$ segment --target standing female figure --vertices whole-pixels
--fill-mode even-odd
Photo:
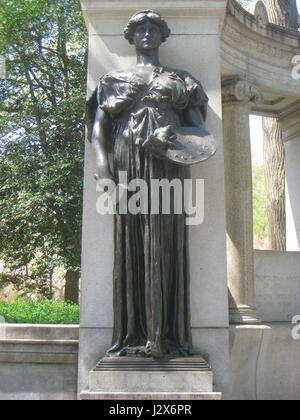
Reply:
[[[148,183],[151,198],[151,179],[183,180],[190,176],[186,166],[176,164],[166,157],[166,150],[173,140],[172,131],[185,126],[202,128],[206,117],[207,97],[200,83],[186,72],[162,67],[159,61],[159,46],[171,35],[167,24],[158,13],[148,10],[136,13],[130,20],[125,30],[125,38],[136,47],[137,63],[134,68],[123,71],[113,71],[101,78],[94,96],[97,100],[97,109],[93,124],[92,139],[97,161],[98,176],[99,180],[112,179],[118,184],[120,171],[127,171],[128,181],[138,178]],[[167,356],[184,356],[192,353],[189,294],[188,240],[184,214],[162,214],[151,214],[151,202],[149,214],[127,215],[116,213],[114,224],[114,270],[113,274],[114,326],[112,347],[106,353],[111,356],[139,355],[160,358]],[[108,152],[113,151],[113,169],[109,167]]]

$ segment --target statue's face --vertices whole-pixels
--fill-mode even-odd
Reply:
[[[146,20],[144,23],[137,25],[133,36],[133,41],[135,46],[139,49],[149,50],[158,48],[162,42],[162,37],[161,32],[159,26],[153,23],[149,20]]]

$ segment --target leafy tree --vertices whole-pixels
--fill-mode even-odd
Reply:
[[[254,3],[252,2],[256,0],[236,0],[237,2],[238,3],[242,5],[243,7],[247,8],[252,4],[250,3]]]
[[[266,195],[264,177],[264,165],[259,163],[258,161],[254,159],[253,164],[253,211],[254,231],[255,245],[259,248],[264,243],[267,236],[267,230],[266,207]]]
[[[267,212],[267,221],[268,239],[270,248],[276,250],[286,250],[286,223],[285,200],[285,159],[284,146],[282,136],[282,130],[276,119],[270,118],[263,118],[264,140],[265,181],[266,184],[267,204],[266,208]],[[298,30],[298,12],[295,0],[263,0],[267,9],[270,22],[288,29]]]
[[[298,15],[297,0],[262,0],[266,7],[268,13],[269,19],[271,23],[291,29],[298,30]],[[244,8],[248,9],[254,4],[259,0],[236,0],[237,3],[241,4]]]
[[[2,26],[0,37],[0,54],[6,58],[6,79],[0,81],[0,257],[7,266],[14,270],[27,266],[31,263],[30,279],[50,277],[55,265],[64,265],[66,269],[66,299],[77,302],[80,270],[83,148],[84,144],[84,109],[86,89],[87,36],[81,13],[79,0],[7,0],[0,3],[0,19]]]
[[[264,0],[268,13],[270,21],[271,22],[278,25],[286,28],[291,29],[298,30],[298,12],[296,2],[296,0]]]
[[[266,198],[267,232],[269,248],[275,250],[286,250],[286,225],[285,202],[285,165],[284,146],[282,138],[282,131],[276,120],[277,119],[263,117],[263,128],[264,136],[263,140],[264,146],[264,170]],[[298,12],[295,0],[263,0],[268,13],[269,21],[274,24],[293,30],[298,30]],[[244,0],[238,0],[239,3],[246,7],[256,3],[256,0],[242,1]]]

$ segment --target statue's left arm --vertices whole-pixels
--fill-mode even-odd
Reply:
[[[185,122],[187,126],[191,126],[195,127],[204,128],[205,120],[204,122],[204,117],[201,112],[201,110],[197,107],[190,107],[186,110],[185,115]]]
[[[184,71],[183,75],[189,95],[189,102],[187,107],[184,111],[183,116],[184,121],[184,125],[197,127],[204,128],[206,116],[207,114],[208,98],[200,82],[188,73]]]

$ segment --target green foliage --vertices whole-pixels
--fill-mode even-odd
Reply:
[[[82,178],[84,135],[84,117],[86,86],[87,36],[81,13],[79,0],[7,0],[0,3],[0,20],[2,26],[0,36],[0,54],[6,58],[7,78],[0,81],[0,256],[10,270],[16,270],[34,261],[35,265],[31,274],[37,280],[39,276],[50,276],[53,266],[64,265],[67,270],[80,271],[80,251],[82,196]]]
[[[242,5],[243,7],[247,9],[255,0],[236,0],[237,2],[238,3]]]
[[[32,275],[21,274],[17,272],[7,273],[0,273],[0,291],[6,287],[12,285],[15,291],[21,294],[25,295],[29,293],[37,295],[43,296],[51,298],[52,297],[50,293],[48,283],[48,279],[46,275],[47,271],[44,271],[41,276],[36,277],[34,274]]]
[[[258,163],[259,162],[254,161],[253,166],[253,203],[254,225],[254,234],[256,243],[263,241],[267,238],[267,230],[266,207],[266,195],[264,177],[264,169],[263,165]]]
[[[53,302],[46,300],[42,300],[34,302],[31,302],[19,299],[15,303],[9,304],[0,301],[0,315],[4,318],[6,323],[29,324],[61,324],[68,325],[79,324],[79,316],[80,310],[79,305],[70,304],[65,302]]]

